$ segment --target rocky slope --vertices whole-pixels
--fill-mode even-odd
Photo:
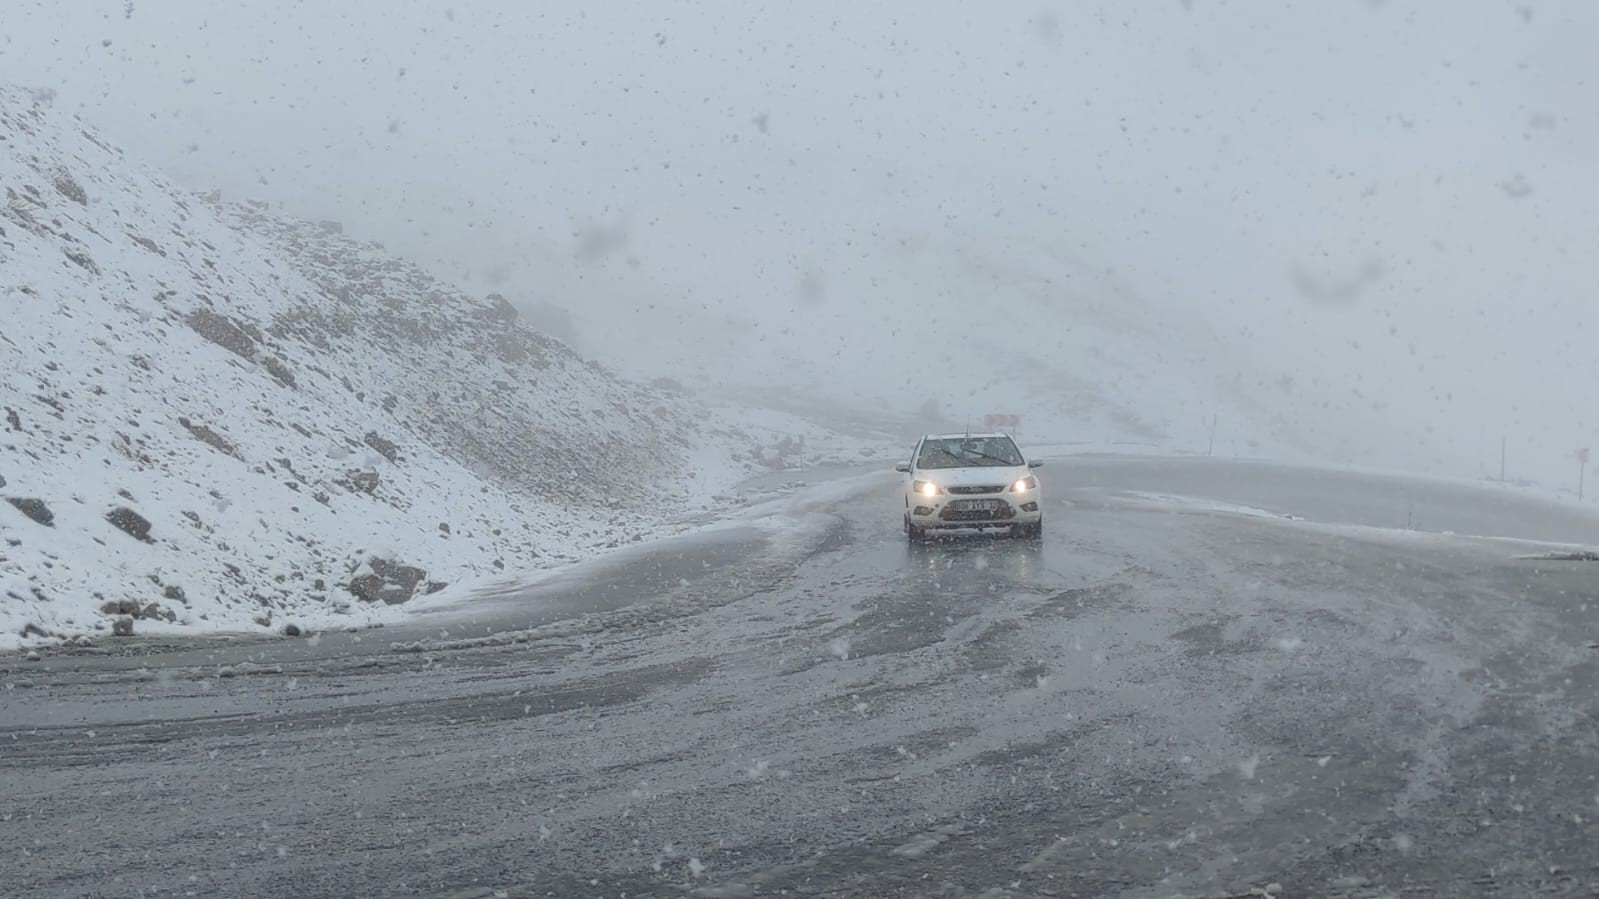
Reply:
[[[336,225],[296,223],[258,207],[193,196],[136,163],[81,122],[25,91],[0,87],[0,468],[0,646],[119,630],[232,629],[296,630],[383,617],[393,604],[464,579],[558,563],[655,532],[752,470],[785,463],[805,438],[852,453],[860,448],[792,419],[707,409],[677,394],[622,381],[522,323],[507,302],[469,297],[381,249],[345,238]]]

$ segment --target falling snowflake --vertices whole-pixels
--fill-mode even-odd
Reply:
[[[1242,776],[1246,779],[1253,780],[1256,775],[1256,771],[1260,762],[1260,756],[1256,754],[1239,762],[1237,767]]]

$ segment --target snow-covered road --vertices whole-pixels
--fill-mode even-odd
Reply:
[[[1049,465],[1049,529],[1042,544],[988,538],[906,545],[890,476],[837,481],[769,507],[738,525],[640,549],[387,628],[294,641],[138,643],[145,655],[0,657],[0,839],[5,895],[472,896],[843,896],[1248,895],[1252,889],[1293,896],[1588,894],[1598,883],[1599,787],[1599,565],[1529,560],[1547,543],[1599,545],[1599,523],[1563,505],[1445,483],[1214,460],[1077,458]]]

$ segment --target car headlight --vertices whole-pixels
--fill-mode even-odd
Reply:
[[[1036,477],[1031,475],[1014,481],[1010,488],[1014,492],[1024,492],[1032,490],[1037,487],[1037,481]]]
[[[936,483],[929,481],[924,481],[918,480],[913,483],[913,490],[920,495],[928,497],[936,496],[940,493],[940,489]]]

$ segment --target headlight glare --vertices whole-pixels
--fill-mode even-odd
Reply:
[[[913,486],[914,491],[920,495],[930,497],[938,495],[940,491],[939,487],[933,482],[929,481],[916,481]]]
[[[1036,488],[1037,481],[1035,476],[1029,476],[1016,480],[1011,486],[1012,492],[1025,492]]]

